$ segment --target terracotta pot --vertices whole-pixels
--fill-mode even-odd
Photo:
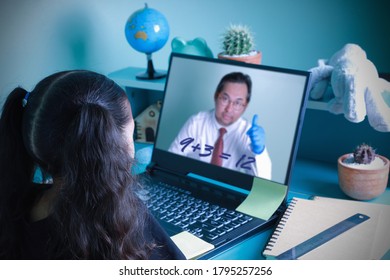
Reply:
[[[217,55],[219,59],[232,60],[239,61],[247,63],[257,64],[261,64],[262,56],[262,54],[259,50],[255,55],[241,56],[228,56],[221,53]]]
[[[384,166],[378,169],[358,169],[354,167],[343,162],[347,157],[351,156],[351,154],[346,154],[338,158],[338,173],[339,183],[340,187],[344,193],[352,198],[359,200],[369,200],[374,198],[382,194],[385,190],[387,186],[388,179],[389,173],[389,160],[385,157],[378,155],[384,162]]]

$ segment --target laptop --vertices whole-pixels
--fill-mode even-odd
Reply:
[[[236,210],[241,205],[250,192],[256,177],[260,176],[260,182],[270,182],[288,187],[295,158],[306,105],[308,84],[311,76],[307,71],[280,68],[176,53],[171,53],[161,110],[150,164],[147,168],[147,173],[151,180],[147,203],[148,207],[170,236],[186,231],[213,245],[213,249],[200,256],[199,259],[210,259],[250,237],[271,227],[285,209],[286,197],[269,219],[262,219]],[[271,162],[270,175],[265,176],[262,172],[249,172],[243,163],[249,158],[242,157],[240,163],[236,163],[237,168],[216,166],[203,158],[185,155],[180,152],[173,152],[169,149],[183,126],[191,116],[203,111],[213,114],[215,90],[220,80],[224,75],[234,72],[241,72],[250,76],[252,81],[252,97],[245,111],[241,117],[251,122],[254,114],[258,115],[258,123],[266,132],[266,148]],[[185,147],[197,152],[196,140],[181,139],[182,151]],[[215,143],[205,143],[212,147]],[[262,204],[255,207],[264,207]]]

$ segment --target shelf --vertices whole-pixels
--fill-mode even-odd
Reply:
[[[111,73],[107,76],[120,85],[126,87],[141,89],[146,90],[164,91],[165,83],[167,78],[163,78],[154,80],[147,80],[137,79],[136,76],[137,74],[145,72],[146,70],[145,68],[129,67]],[[158,72],[165,72],[167,71],[158,70]]]

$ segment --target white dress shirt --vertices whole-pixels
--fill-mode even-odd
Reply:
[[[225,127],[227,131],[224,137],[224,149],[222,165],[224,167],[271,180],[272,164],[266,147],[263,152],[258,155],[253,153],[250,147],[251,143],[250,139],[246,133],[252,125],[248,121],[240,117],[237,121],[229,126]],[[216,121],[214,108],[213,110],[200,112],[190,117],[181,129],[179,133],[169,148],[171,152],[189,157],[206,162],[210,162],[213,147],[219,135],[219,128],[222,126]]]

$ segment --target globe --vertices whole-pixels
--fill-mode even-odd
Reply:
[[[161,49],[166,43],[169,37],[169,25],[164,15],[155,9],[149,8],[146,3],[144,8],[136,11],[128,18],[125,27],[125,32],[126,38],[131,47],[138,51],[146,54],[148,65],[147,72],[143,74],[137,75],[137,78],[150,79],[160,78],[165,76],[165,74],[159,74],[154,69],[152,61],[152,53],[153,53]]]

